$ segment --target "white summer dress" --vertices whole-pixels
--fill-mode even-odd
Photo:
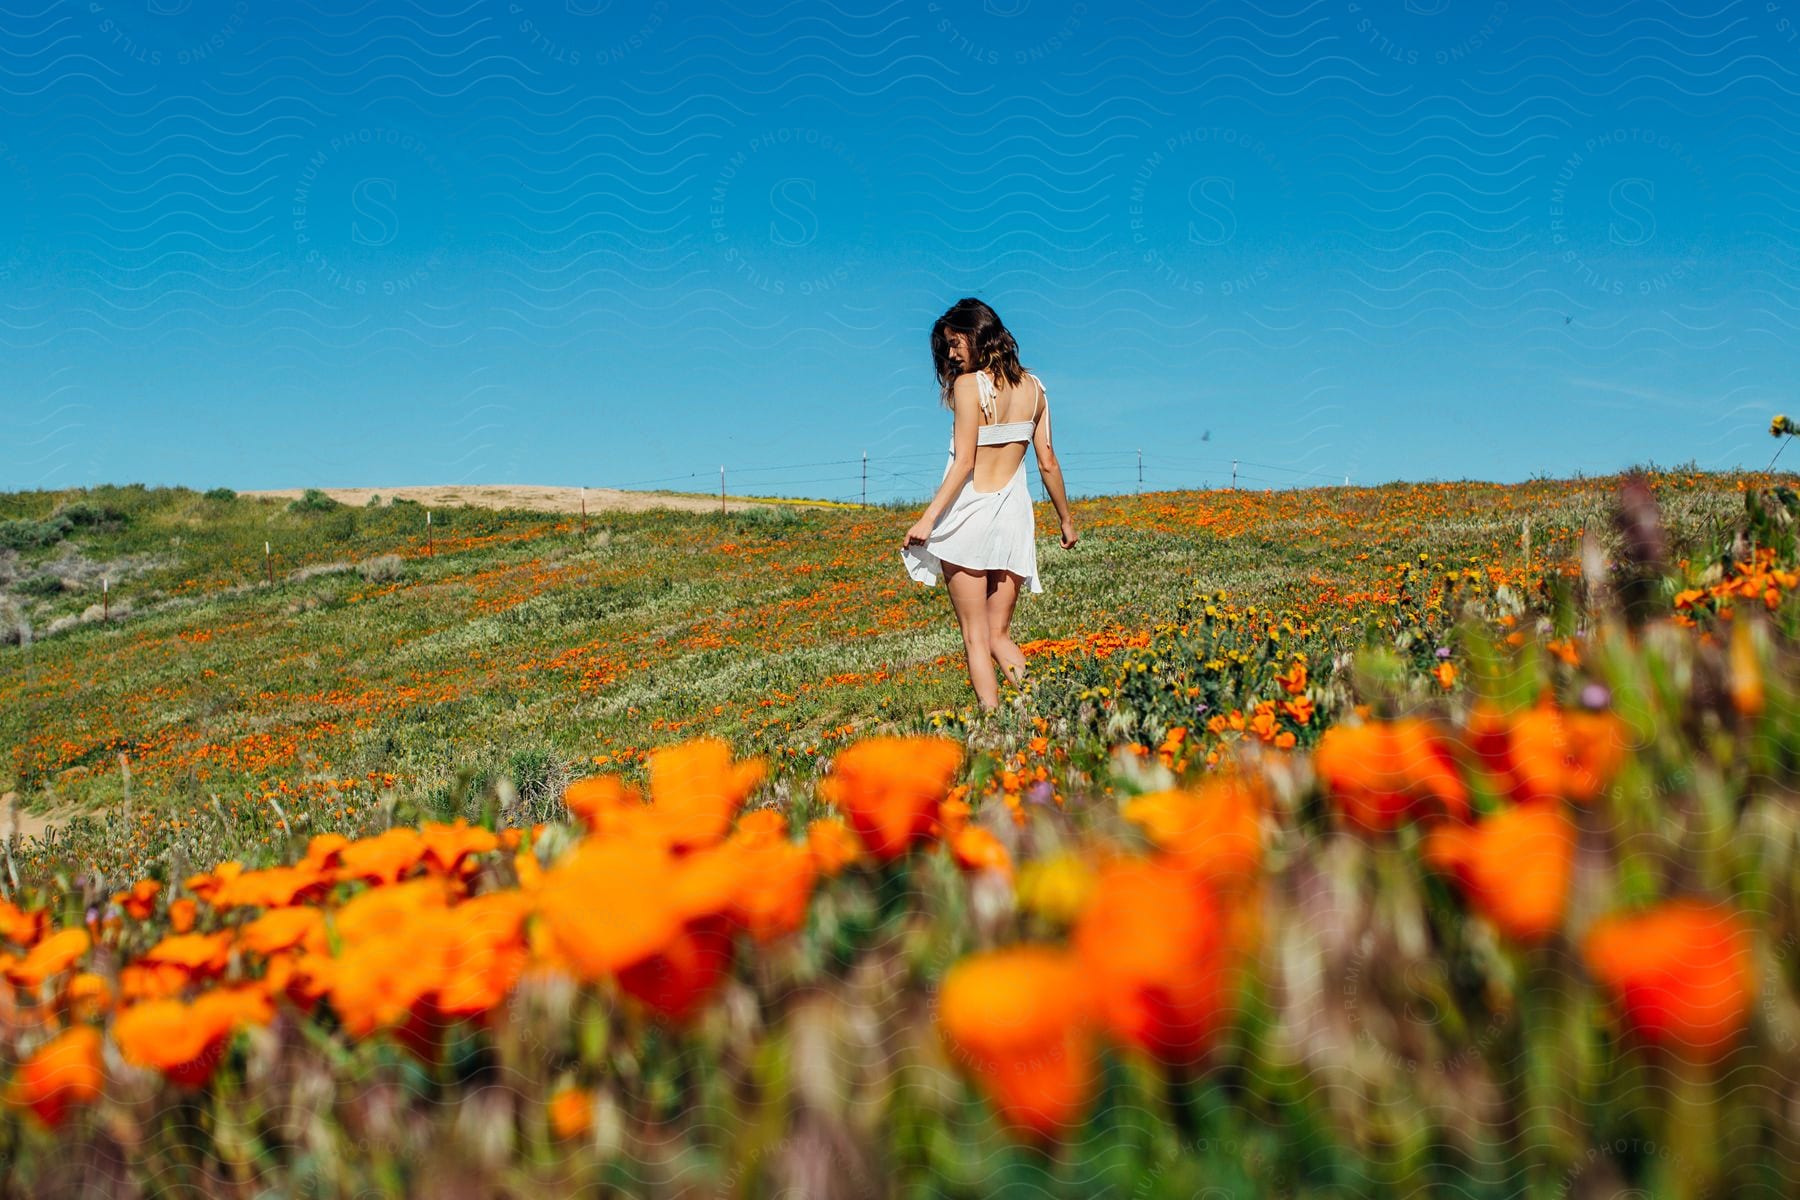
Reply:
[[[1006,570],[1019,576],[1030,593],[1041,593],[1035,546],[1035,519],[1023,455],[1015,472],[1003,488],[987,493],[974,488],[973,472],[937,520],[926,544],[905,546],[900,552],[909,575],[917,582],[935,587],[942,581],[942,562],[976,570]],[[976,373],[982,410],[990,422],[977,427],[977,445],[993,445],[1032,440],[1036,422],[1049,403],[1041,381],[1032,376],[1044,398],[1033,419],[991,424],[996,412],[996,388],[985,370]],[[944,474],[946,478],[955,460],[954,434]]]

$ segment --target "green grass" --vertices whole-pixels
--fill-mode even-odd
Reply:
[[[590,772],[598,755],[627,764],[662,742],[709,732],[774,760],[776,771],[809,774],[842,740],[876,730],[927,730],[934,710],[965,718],[975,706],[947,593],[907,579],[897,552],[915,505],[833,509],[776,506],[728,514],[667,511],[570,515],[460,508],[435,510],[429,531],[417,504],[315,507],[189,490],[132,486],[0,495],[0,520],[64,532],[6,558],[0,624],[16,631],[0,654],[0,788],[18,792],[24,809],[56,817],[116,815],[129,793],[139,828],[125,847],[83,822],[42,861],[82,860],[112,880],[165,859],[181,833],[222,808],[246,836],[265,837],[276,804],[321,826],[355,828],[386,802],[441,806],[462,779],[498,780],[521,747],[544,756],[561,778]],[[1103,632],[1166,628],[1186,597],[1223,593],[1240,609],[1280,610],[1312,628],[1286,645],[1322,654],[1391,611],[1368,596],[1394,584],[1396,565],[1520,569],[1524,520],[1532,521],[1534,563],[1571,562],[1578,529],[1605,530],[1613,479],[1261,492],[1167,493],[1081,501],[1075,550],[1057,546],[1052,511],[1039,506],[1039,560],[1046,591],[1019,599],[1012,630],[1035,664],[1015,726],[1044,717],[1073,754],[1097,760],[1118,740],[1155,741],[1172,724],[1197,719],[1168,697],[1194,664],[1146,664],[1130,708],[1097,720],[1094,689],[1117,675],[1119,660],[1029,649]],[[1700,545],[1743,509],[1736,477],[1679,472],[1658,480],[1678,545]],[[1220,701],[1255,689],[1213,684],[1205,692]],[[112,620],[97,619],[102,577]]]

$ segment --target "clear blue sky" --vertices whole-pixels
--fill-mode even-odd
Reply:
[[[1385,0],[1112,7],[1097,0],[941,0],[683,6],[666,0],[459,0],[331,6],[215,0],[79,0],[0,12],[0,359],[4,364],[0,489],[124,482],[255,487],[507,482],[716,489],[722,463],[730,490],[854,498],[868,452],[870,498],[925,497],[941,476],[950,425],[933,392],[926,333],[937,314],[965,294],[993,303],[1048,386],[1056,440],[1073,494],[1132,490],[1142,449],[1146,488],[1223,484],[1236,457],[1245,484],[1524,477],[1693,461],[1709,469],[1766,464],[1772,414],[1793,411],[1800,272],[1800,0],[1702,4]]]

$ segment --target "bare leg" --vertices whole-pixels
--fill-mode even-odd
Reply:
[[[998,707],[999,695],[989,639],[985,572],[967,570],[949,563],[943,563],[944,580],[963,634],[970,678],[982,709],[988,712]]]
[[[1019,591],[1019,579],[1007,571],[989,571],[987,577],[986,615],[991,653],[1000,664],[1008,679],[1016,686],[1022,683],[1026,673],[1027,661],[1022,652],[1010,638],[1009,627]]]

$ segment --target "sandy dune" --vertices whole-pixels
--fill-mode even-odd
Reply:
[[[577,513],[581,510],[581,488],[526,485],[449,485],[439,486],[329,488],[319,489],[345,505],[364,506],[372,494],[387,498],[398,497],[437,507],[459,505],[490,508],[512,507],[540,511]],[[720,500],[691,495],[599,488],[586,489],[586,508],[589,513],[608,511],[642,511],[654,508],[670,508],[688,511],[720,511]],[[810,504],[805,500],[773,501],[727,498],[726,510],[737,511],[773,503]],[[294,488],[241,492],[245,497],[298,498],[304,489]]]

